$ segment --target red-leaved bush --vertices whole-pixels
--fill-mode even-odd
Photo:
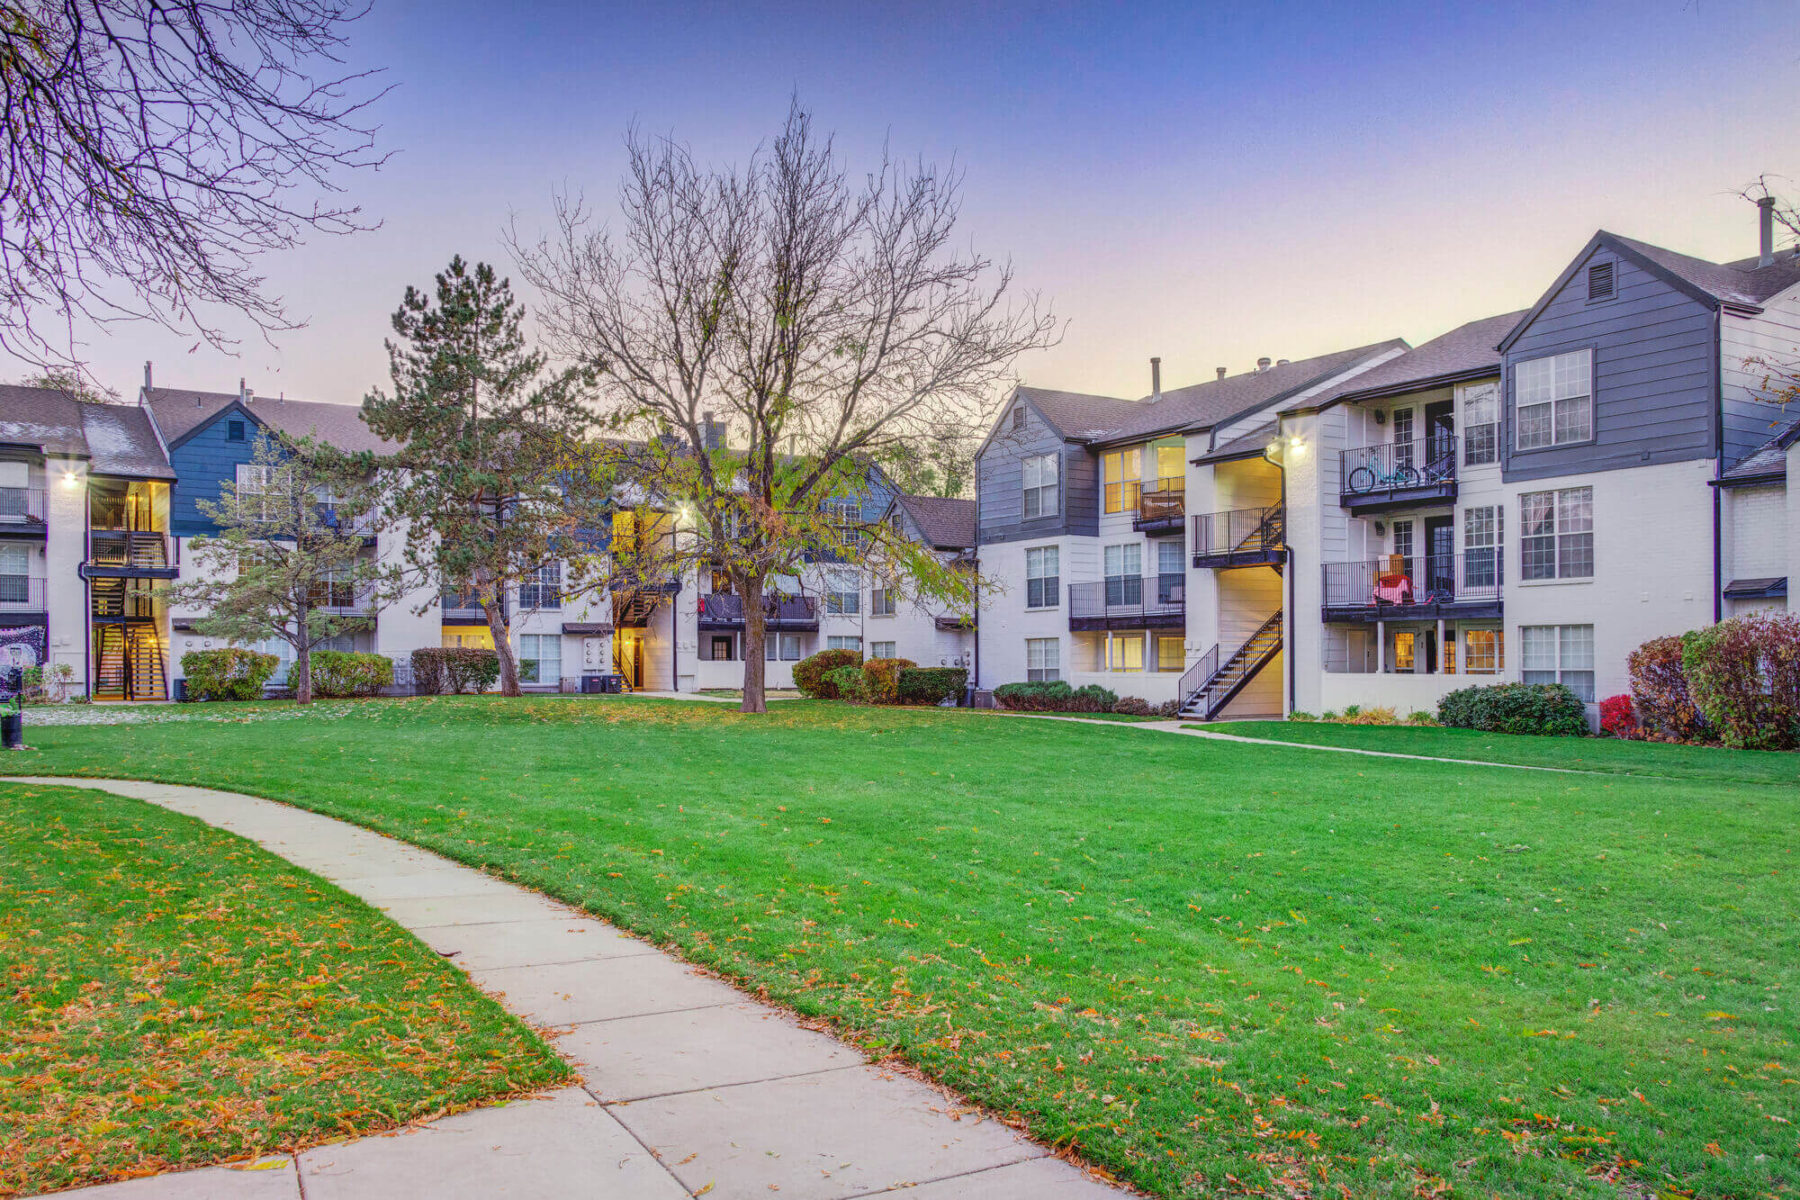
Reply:
[[[1769,750],[1793,749],[1800,744],[1800,616],[1787,613],[1757,612],[1684,635],[1682,665],[1691,699],[1726,746],[1737,748]]]
[[[1632,697],[1628,694],[1619,694],[1604,699],[1600,704],[1600,731],[1607,735],[1620,738],[1632,738],[1638,734],[1638,724]]]
[[[1647,641],[1631,653],[1627,661],[1637,720],[1644,734],[1657,738],[1684,742],[1703,739],[1707,734],[1706,722],[1690,695],[1683,667],[1683,639],[1679,636],[1666,636]]]

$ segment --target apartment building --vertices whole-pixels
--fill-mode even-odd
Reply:
[[[1790,566],[1800,559],[1800,501],[1788,483],[1800,454],[1800,417],[1765,402],[1766,363],[1800,362],[1800,256],[1774,252],[1766,207],[1758,257],[1717,264],[1602,231],[1591,238],[1531,308],[1468,323],[1415,348],[1400,340],[1257,371],[1135,401],[1020,388],[983,449],[980,476],[982,566],[1025,603],[981,612],[980,685],[1054,677],[1182,704],[1189,714],[1224,718],[1375,705],[1431,710],[1448,690],[1491,680],[1563,681],[1590,702],[1627,689],[1626,655],[1641,642],[1758,607],[1785,607]],[[1185,439],[1185,523],[1166,531],[1147,497],[1168,495],[1176,436]],[[1157,582],[1131,578],[1155,554]],[[1177,599],[1172,544],[1187,568]],[[1160,406],[1183,394],[1189,407],[1174,415]],[[1146,545],[1132,549],[1121,512]],[[1223,400],[1234,381],[1243,405]]]

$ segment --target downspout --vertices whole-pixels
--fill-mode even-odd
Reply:
[[[1713,376],[1715,472],[1714,480],[1723,476],[1725,456],[1723,420],[1722,373],[1722,325],[1723,307],[1714,308],[1714,353]],[[1709,489],[1712,494],[1712,597],[1713,623],[1717,624],[1723,619],[1722,506],[1722,488],[1715,486]]]
[[[981,640],[980,597],[979,579],[980,575],[980,562],[981,474],[978,459],[976,469],[976,531],[973,566],[975,577],[973,608],[974,636],[971,679],[973,689],[980,689],[980,662]],[[969,705],[973,707],[973,690],[965,695]]]
[[[1292,711],[1297,677],[1295,641],[1297,637],[1298,625],[1295,609],[1295,565],[1291,541],[1287,536],[1292,515],[1288,509],[1285,456],[1278,468],[1280,475],[1280,497],[1283,513],[1283,543],[1287,594],[1286,619],[1289,633],[1284,650],[1287,672],[1287,693],[1284,699],[1284,718]],[[1281,438],[1281,423],[1277,417],[1277,438]]]

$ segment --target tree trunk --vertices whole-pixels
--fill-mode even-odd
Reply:
[[[510,623],[502,604],[497,600],[490,603],[484,599],[483,607],[497,655],[500,669],[500,691],[503,696],[516,697],[522,695],[518,674],[516,658],[510,643]]]
[[[766,713],[765,659],[766,623],[763,602],[763,580],[734,575],[734,584],[742,600],[744,620],[743,657],[743,694],[740,711],[747,713]]]
[[[302,635],[296,648],[295,662],[290,677],[294,691],[296,704],[309,705],[313,699],[310,672],[311,635],[306,629],[306,618],[307,614],[303,612],[301,616],[301,625]],[[292,677],[297,673],[297,679]]]

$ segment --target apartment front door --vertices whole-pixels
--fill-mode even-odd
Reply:
[[[626,685],[635,690],[641,690],[643,686],[643,630],[634,628],[616,630],[614,637],[614,670],[625,679]]]
[[[1454,599],[1456,574],[1454,518],[1450,516],[1425,518],[1426,577],[1425,586],[1433,596],[1440,601]]]
[[[1433,481],[1447,479],[1453,474],[1455,465],[1454,432],[1454,401],[1442,401],[1428,404],[1424,408],[1426,445],[1425,470],[1427,479]]]

